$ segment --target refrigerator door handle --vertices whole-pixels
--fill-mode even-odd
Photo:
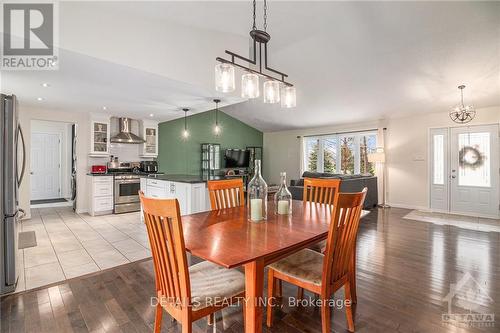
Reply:
[[[22,162],[22,166],[21,173],[18,178],[18,185],[19,187],[23,179],[25,173],[26,163],[26,149],[24,137],[21,126],[19,124],[18,126],[18,135],[21,139],[22,143],[22,155],[23,159]],[[16,141],[19,143],[19,140]],[[17,159],[17,155],[16,153],[16,157]]]

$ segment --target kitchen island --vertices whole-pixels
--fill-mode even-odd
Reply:
[[[208,191],[206,184],[207,180],[214,180],[225,179],[225,177],[212,177],[209,179],[194,175],[172,175],[161,174],[157,175],[152,175],[141,177],[140,187],[146,197],[171,199],[176,198],[179,202],[181,215],[185,215],[207,211],[211,209]]]

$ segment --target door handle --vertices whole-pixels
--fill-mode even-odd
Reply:
[[[19,187],[23,179],[26,167],[26,149],[24,137],[21,126],[19,124],[18,126],[18,135],[20,138],[22,142],[22,154],[23,158],[22,165],[21,173],[18,177],[18,185]],[[19,140],[17,140],[18,142],[19,144]],[[16,155],[17,157],[17,153],[16,151]]]

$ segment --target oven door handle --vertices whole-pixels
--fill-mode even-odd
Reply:
[[[141,182],[138,180],[116,180],[115,182],[118,184],[138,184]]]

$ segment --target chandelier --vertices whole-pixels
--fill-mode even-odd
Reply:
[[[285,108],[291,108],[296,106],[296,90],[292,83],[286,82],[287,74],[268,67],[268,43],[271,37],[267,32],[267,1],[264,0],[264,30],[257,29],[256,22],[256,0],[253,0],[253,26],[250,35],[253,41],[253,52],[252,59],[247,58],[227,50],[224,52],[230,56],[230,60],[218,57],[216,59],[218,63],[215,67],[215,81],[216,91],[227,93],[235,90],[235,67],[242,68],[245,72],[241,78],[241,97],[251,99],[260,97],[259,77],[263,77],[265,81],[263,85],[263,102],[272,104],[281,102],[281,106]],[[237,63],[237,59],[247,63],[247,66]],[[249,66],[254,65],[255,70]]]
[[[461,104],[455,106],[449,114],[450,117],[454,122],[462,124],[470,122],[475,116],[476,112],[473,106],[471,105],[464,105],[464,101],[463,92],[466,86],[465,85],[461,85],[457,87],[459,88],[461,92]]]

